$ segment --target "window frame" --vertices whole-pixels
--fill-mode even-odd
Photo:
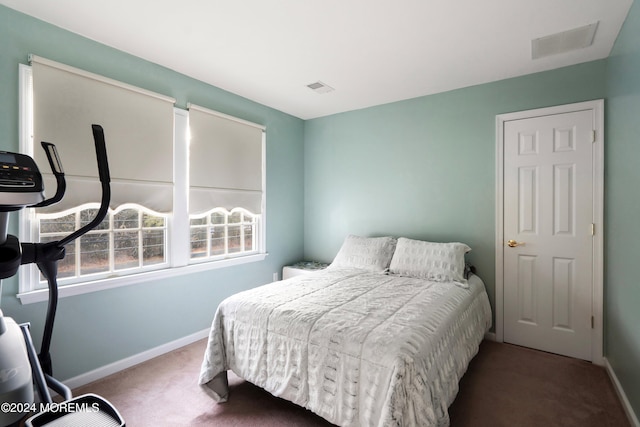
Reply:
[[[266,131],[262,135],[262,204],[261,214],[256,214],[256,232],[254,237],[257,241],[256,250],[247,254],[230,254],[224,257],[213,257],[202,260],[191,259],[190,244],[190,225],[188,209],[189,189],[189,160],[188,156],[189,138],[188,111],[174,106],[174,211],[166,217],[166,261],[161,268],[144,271],[135,268],[135,272],[128,270],[130,274],[105,277],[59,286],[59,298],[143,283],[154,280],[171,278],[188,274],[262,261],[267,257],[266,240]],[[31,66],[19,63],[19,120],[20,152],[33,156],[34,145],[33,136],[33,107]],[[17,296],[23,305],[48,300],[48,289],[37,289],[39,273],[35,264],[21,268],[19,276],[19,292]],[[19,216],[19,237],[21,242],[30,242],[35,240],[34,230],[35,214],[32,209],[22,209]],[[41,165],[45,172],[48,165]]]

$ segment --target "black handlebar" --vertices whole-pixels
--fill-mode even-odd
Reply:
[[[45,200],[29,207],[37,208],[51,205],[60,201],[63,197],[66,190],[66,182],[64,178],[64,174],[60,160],[55,145],[47,142],[42,141],[41,144],[46,154],[51,170],[56,178],[57,188],[55,195],[50,199]]]
[[[102,126],[93,124],[92,128],[95,144],[96,155],[98,167],[99,177],[102,187],[102,200],[97,214],[91,222],[59,241],[57,246],[63,246],[83,235],[97,226],[103,221],[108,211],[111,193],[110,190],[110,178],[104,133]]]
[[[41,350],[38,356],[44,372],[48,376],[52,375],[52,366],[50,354],[50,346],[58,299],[57,271],[58,261],[63,259],[65,255],[65,245],[85,234],[100,224],[104,219],[108,211],[111,196],[110,185],[110,178],[104,133],[102,127],[96,124],[92,125],[99,176],[102,188],[102,194],[100,207],[96,215],[91,222],[60,240],[46,243],[21,243],[22,255],[21,264],[36,263],[39,269],[47,280],[49,292],[49,300],[43,334]],[[48,159],[59,186],[54,197],[50,200],[55,200],[60,192],[64,193],[66,186],[61,164],[54,145],[42,142],[43,147],[47,153]],[[53,203],[47,200],[33,207],[45,206]]]
[[[93,124],[92,129],[93,134],[95,143],[98,166],[100,181],[108,183],[110,182],[110,176],[107,156],[105,139],[104,134],[103,128],[99,125]]]

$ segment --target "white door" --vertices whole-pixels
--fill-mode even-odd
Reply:
[[[593,152],[594,130],[593,110],[585,110],[509,121],[504,122],[504,217],[503,222],[504,250],[504,341],[546,351],[591,361],[592,343],[594,180]]]

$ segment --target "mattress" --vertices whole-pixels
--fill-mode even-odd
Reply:
[[[226,371],[231,369],[239,376],[277,396],[298,404],[339,426],[449,426],[448,408],[455,398],[460,380],[491,324],[491,311],[484,285],[479,277],[472,275],[465,286],[450,282],[437,282],[352,269],[334,268],[269,284],[236,294],[223,301],[216,310],[199,378],[199,385],[219,403],[229,399]]]

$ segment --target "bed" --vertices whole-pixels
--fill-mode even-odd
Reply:
[[[491,311],[483,282],[478,276],[465,274],[464,254],[470,249],[462,243],[435,243],[399,238],[348,236],[333,263],[325,270],[276,282],[239,293],[224,300],[216,310],[199,378],[201,387],[219,403],[229,399],[227,369],[275,395],[304,407],[339,426],[449,426],[448,408],[458,392],[458,384],[491,324]]]

